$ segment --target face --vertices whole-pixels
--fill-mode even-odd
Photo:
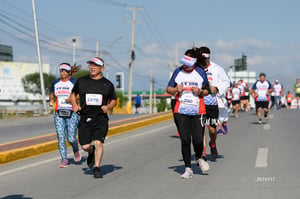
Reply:
[[[95,77],[102,74],[102,72],[104,69],[104,67],[93,64],[95,63],[90,63],[89,66],[90,71],[90,75],[93,77]]]
[[[262,74],[259,78],[261,82],[264,82],[265,80],[265,76],[263,75]]]
[[[210,59],[209,58],[205,58],[207,59],[204,59],[199,63],[201,68],[205,68],[204,69],[208,67],[210,63]]]
[[[70,73],[71,72],[64,69],[60,69],[60,77],[63,79],[65,79],[69,77]]]
[[[188,72],[192,71],[195,67],[194,64],[192,67],[184,65],[182,65],[183,69]]]

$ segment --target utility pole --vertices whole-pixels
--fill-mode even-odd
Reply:
[[[43,109],[44,109],[43,113],[45,114],[47,111],[46,101],[45,96],[45,88],[44,84],[43,71],[41,58],[40,51],[39,40],[39,36],[38,32],[36,16],[35,2],[36,1],[32,0],[32,4],[33,14],[35,30],[36,44],[37,50],[38,62],[40,75],[41,89],[42,93]]]
[[[99,57],[99,43],[100,42],[96,41],[96,57]]]
[[[129,71],[129,75],[128,92],[128,101],[127,106],[129,110],[131,110],[132,98],[132,88],[133,70],[133,63],[135,59],[134,44],[135,29],[136,19],[136,10],[139,8],[135,7],[130,7],[132,8],[127,7],[127,9],[131,9],[133,10],[132,21],[132,28],[131,41],[130,56]],[[130,112],[131,114],[131,111]]]
[[[76,62],[76,39],[74,38],[72,39],[73,47],[73,66]]]
[[[150,86],[149,101],[149,114],[152,114],[153,110],[153,78],[152,69],[150,72]]]

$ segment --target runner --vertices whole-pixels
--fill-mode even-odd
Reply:
[[[291,107],[291,103],[293,99],[293,96],[289,90],[286,96],[287,108],[290,109]]]
[[[208,128],[210,139],[209,144],[211,151],[211,160],[215,162],[218,156],[217,146],[216,148],[217,131],[216,129],[219,122],[219,109],[217,101],[217,95],[225,97],[226,91],[230,86],[230,81],[226,73],[222,67],[211,61],[210,56],[210,50],[207,46],[203,46],[198,49],[198,60],[197,65],[202,68],[203,68],[207,75],[211,88],[211,94],[204,97],[205,102],[206,114],[206,119],[209,123],[205,126]],[[206,142],[206,137],[204,135],[204,142]],[[206,147],[203,149],[206,150]]]
[[[253,85],[252,88],[252,96],[254,97],[255,101],[258,119],[258,123],[261,124],[262,124],[262,120],[261,111],[263,108],[264,112],[264,116],[266,121],[268,121],[268,113],[269,97],[269,93],[273,91],[271,83],[267,80],[266,81],[266,77],[265,73],[260,73],[259,78]]]
[[[234,82],[234,86],[232,90],[231,89],[232,99],[232,112],[236,119],[237,117],[238,119],[238,113],[240,106],[240,99],[241,99],[240,97],[242,92],[239,87],[237,82]]]
[[[300,99],[300,79],[298,78],[297,77],[296,82],[294,85],[294,89],[293,89],[295,93],[297,103],[297,107],[300,108],[299,97]]]
[[[281,99],[283,92],[284,88],[283,88],[282,84],[279,83],[279,80],[275,80],[275,84],[273,85],[273,89],[275,98],[275,102],[276,108],[277,110],[281,108],[281,103],[282,105]]]
[[[54,121],[57,135],[58,143],[58,147],[60,154],[61,158],[61,162],[59,167],[62,168],[68,167],[69,163],[67,157],[67,149],[65,140],[67,134],[67,140],[72,147],[74,154],[74,161],[78,163],[81,159],[81,154],[79,150],[77,138],[76,139],[77,131],[77,126],[79,119],[78,114],[72,110],[72,106],[70,102],[70,97],[72,89],[76,81],[71,75],[79,70],[79,66],[71,66],[67,63],[62,63],[59,67],[60,74],[60,78],[54,80],[50,88],[49,100],[49,106],[54,106],[55,104],[55,108]],[[55,100],[57,102],[54,104]]]
[[[115,87],[109,80],[104,77],[102,73],[104,69],[104,62],[100,57],[96,57],[89,61],[88,60],[90,74],[86,76],[79,78],[72,91],[71,100],[75,112],[80,111],[80,120],[78,126],[78,135],[81,146],[84,151],[88,152],[87,165],[91,168],[94,164],[93,172],[94,178],[103,178],[100,167],[103,155],[103,144],[108,131],[108,121],[109,119],[107,113],[113,108],[116,103],[116,98]],[[79,93],[80,103],[78,104],[76,97]],[[94,145],[90,144],[94,141]]]
[[[244,103],[245,109],[247,113],[251,108],[250,105],[250,90],[248,82],[245,82],[244,95],[244,101],[245,99]]]
[[[195,158],[203,173],[209,170],[208,162],[201,157],[203,148],[203,141],[204,125],[201,124],[201,118],[204,113],[205,115],[205,108],[203,96],[208,94],[209,84],[205,73],[200,67],[195,67],[196,60],[196,50],[190,49],[185,52],[184,56],[179,62],[183,65],[175,69],[168,83],[166,90],[168,94],[176,96],[176,103],[174,107],[174,119],[180,136],[181,144],[181,151],[185,166],[185,172],[180,177],[184,179],[193,177],[193,171],[191,167],[191,142],[192,142],[195,154]]]
[[[240,109],[243,113],[244,112],[246,108],[245,106],[246,100],[245,91],[245,87],[246,87],[244,82],[241,78],[238,82],[238,87],[241,91],[240,98]]]

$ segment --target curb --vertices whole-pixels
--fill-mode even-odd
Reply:
[[[38,155],[53,151],[58,150],[58,144],[56,139],[52,141],[48,141],[43,143],[25,147],[20,148],[7,151],[0,153],[0,165],[6,163]],[[130,131],[136,129],[154,124],[165,121],[171,119],[173,119],[173,115],[172,113],[152,118],[141,120],[142,121],[133,122],[114,127],[109,128],[109,132],[108,130],[107,136],[112,136]],[[66,142],[68,147],[69,147],[69,143],[67,142]]]

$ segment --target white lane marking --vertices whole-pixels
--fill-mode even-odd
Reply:
[[[274,116],[275,115],[271,114],[270,113],[269,118],[273,118]]]
[[[25,170],[34,167],[38,166],[54,161],[56,161],[60,159],[60,157],[57,157],[53,158],[38,162],[39,163],[34,163],[26,165],[16,168],[2,172],[0,172],[0,176],[2,176],[10,174],[15,172]],[[175,125],[169,125],[159,128],[147,131],[143,133],[134,135],[124,138],[114,141],[107,143],[103,144],[106,145],[115,144],[121,142],[122,142],[131,138],[132,138],[148,134],[153,133],[158,133],[159,131],[164,129],[167,128],[173,127]],[[69,156],[73,155],[72,151],[71,153],[66,154]]]
[[[268,148],[259,148],[257,153],[255,165],[255,168],[266,168],[268,164],[267,165],[268,153]]]
[[[263,127],[264,130],[270,130],[270,124],[264,124]]]
[[[36,163],[34,163],[26,165],[16,168],[6,171],[0,173],[0,177],[1,176],[13,173],[19,171],[20,171],[34,167],[44,164],[54,161],[56,161],[60,159],[60,157],[55,157],[57,158],[47,159],[47,160]],[[68,154],[68,155],[72,155],[70,154],[72,153]]]

